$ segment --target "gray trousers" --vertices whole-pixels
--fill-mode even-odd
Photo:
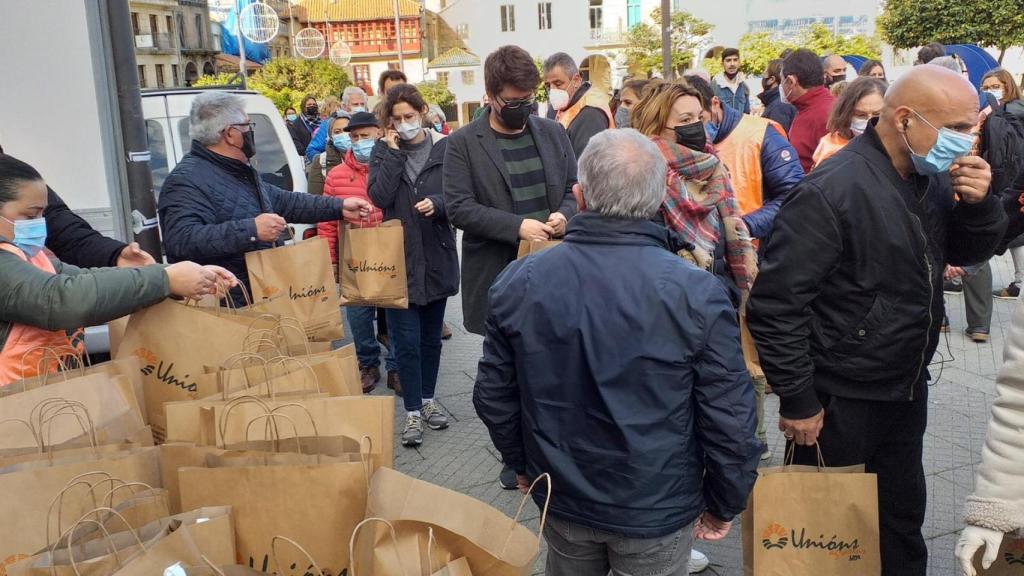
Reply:
[[[990,262],[986,261],[985,263],[967,275],[962,279],[964,291],[966,318],[968,330],[989,333],[993,307],[993,276]]]
[[[692,542],[692,524],[669,536],[649,539],[634,539],[608,533],[550,515],[544,529],[544,536],[548,544],[545,574],[551,576],[686,576]]]

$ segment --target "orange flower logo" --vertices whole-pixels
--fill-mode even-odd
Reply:
[[[156,364],[158,361],[158,359],[154,353],[147,349],[143,348],[139,348],[132,352],[132,355],[135,356],[149,364]]]
[[[281,288],[274,286],[268,286],[261,289],[262,298],[266,299],[271,298],[276,295],[281,293]]]
[[[762,544],[766,550],[775,549],[784,549],[790,540],[786,537],[787,532],[785,528],[779,524],[773,522],[762,534]]]

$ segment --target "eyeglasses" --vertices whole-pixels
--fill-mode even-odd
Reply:
[[[243,123],[238,123],[228,124],[228,128],[234,127],[239,129],[240,132],[244,132],[246,131],[239,128],[244,127],[248,127],[248,131],[254,131],[256,125],[255,122],[250,121]]]
[[[495,96],[495,100],[504,108],[514,110],[523,106],[532,107],[535,102],[535,98],[532,96],[524,99],[510,100],[506,100],[499,96]]]

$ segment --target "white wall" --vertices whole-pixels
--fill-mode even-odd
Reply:
[[[104,131],[110,131],[110,112],[105,98],[98,95],[97,85],[106,73],[94,68],[86,9],[86,0],[48,0],[44,8],[38,0],[3,0],[3,17],[0,22],[0,77],[5,79],[1,90],[0,143],[6,152],[16,156],[34,166],[73,209],[109,207],[112,188],[116,178],[104,153]]]

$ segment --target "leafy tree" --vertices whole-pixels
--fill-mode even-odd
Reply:
[[[631,27],[627,34],[627,46],[624,51],[630,66],[648,75],[655,72],[659,73],[663,70],[661,27],[662,17],[660,9],[656,9],[650,14],[654,24],[643,22]],[[670,27],[672,54],[672,68],[678,75],[693,63],[693,55],[703,39],[712,31],[713,25],[685,11],[676,11],[671,14]]]
[[[266,63],[262,68],[250,76],[248,84],[250,88],[256,90],[273,101],[277,108],[282,111],[289,107],[298,107],[304,95],[311,94],[321,100],[329,95],[340,96],[343,90],[352,84],[345,70],[324,59],[309,60],[297,58],[275,58]]]
[[[787,49],[807,48],[821,55],[832,53],[843,55],[854,54],[876,59],[880,58],[881,49],[879,39],[873,36],[856,35],[847,37],[835,34],[826,24],[816,23],[804,29],[795,41],[788,41],[775,38],[769,33],[764,32],[744,34],[741,38],[738,47],[741,53],[741,71],[750,74],[762,74],[771,60],[780,58],[783,51]],[[705,67],[716,72],[721,70],[721,63],[706,59]]]
[[[455,102],[455,96],[446,85],[435,80],[429,80],[418,83],[416,87],[427,102],[443,107],[449,106]]]
[[[540,80],[536,89],[535,90],[535,99],[539,102],[547,102],[548,95],[544,85],[544,62],[540,57],[535,57],[534,62],[540,76]]]
[[[886,0],[883,10],[877,21],[884,39],[897,48],[912,48],[936,41],[945,44],[975,44],[985,47],[995,47],[1001,52],[998,59],[1001,64],[1006,51],[1010,47],[1024,44],[1024,7],[1019,0],[972,0],[968,2],[949,0],[931,0],[926,4],[916,0]]]
[[[215,86],[225,86],[239,84],[240,82],[240,78],[237,73],[222,72],[215,75],[207,75],[197,78],[192,85],[196,87]]]

